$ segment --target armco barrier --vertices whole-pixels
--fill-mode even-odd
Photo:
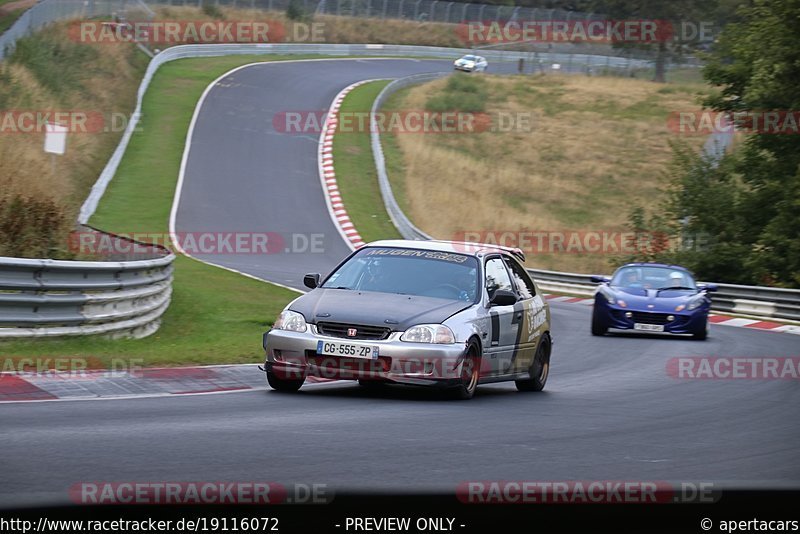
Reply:
[[[150,252],[131,255],[121,261],[73,261],[0,257],[0,339],[104,334],[110,337],[145,337],[159,328],[161,316],[169,306],[174,255],[166,249],[152,245],[137,244]],[[140,259],[129,259],[137,255]]]
[[[709,294],[712,300],[712,310],[746,316],[762,318],[771,318],[800,321],[800,290],[780,288],[726,284],[716,284],[719,291]],[[567,293],[583,296],[593,296],[596,285],[590,281],[590,275],[533,269],[527,269],[542,289],[549,291]]]
[[[800,290],[754,286],[749,286],[726,284],[716,284],[719,290],[711,295],[713,311],[732,313],[761,318],[773,318],[800,321]],[[405,77],[388,84],[377,97],[372,107],[371,128],[371,141],[379,184],[385,207],[394,225],[405,239],[420,240],[432,239],[432,237],[416,227],[403,212],[394,197],[386,169],[384,157],[375,117],[380,108],[390,95],[400,89],[414,84],[427,82],[442,76],[442,74],[425,74]],[[596,285],[590,279],[591,275],[534,269],[527,269],[542,290],[550,292],[571,294],[589,297],[594,296]],[[723,145],[718,154],[723,152],[728,139],[717,140],[713,140]]]
[[[370,124],[371,145],[377,173],[379,186],[385,207],[394,225],[405,239],[422,240],[427,240],[432,238],[416,227],[408,218],[399,206],[393,194],[390,182],[386,171],[385,160],[376,119],[377,112],[391,94],[405,87],[415,84],[427,82],[443,77],[447,73],[430,73],[404,77],[389,83],[381,92],[375,100],[371,109]]]
[[[156,55],[150,62],[139,88],[136,108],[117,148],[95,184],[89,196],[80,211],[79,222],[86,223],[94,212],[101,197],[114,175],[132,135],[138,124],[143,97],[156,71],[165,63],[179,59],[233,55],[322,55],[338,57],[355,56],[453,58],[468,53],[468,49],[403,45],[363,44],[204,44],[202,45],[181,45],[165,49]],[[580,56],[587,65],[626,65],[631,61],[638,62],[646,66],[649,62],[641,60],[631,60],[624,58],[586,55]],[[488,51],[483,54],[490,61],[516,61],[520,58],[527,58],[529,54],[522,52],[498,51]],[[544,59],[555,62],[564,60],[568,55],[563,54],[539,54]],[[573,55],[573,61],[577,61],[578,55]]]
[[[0,325],[0,338],[43,337],[97,334],[125,337],[144,337],[158,329],[161,316],[168,307],[171,292],[172,254],[165,250],[162,258],[108,262],[80,262],[39,259],[0,258],[0,292]],[[469,52],[465,49],[393,45],[348,44],[338,45],[300,44],[221,44],[217,45],[186,45],[167,48],[151,60],[139,88],[136,107],[121,140],[81,208],[78,219],[79,224],[86,224],[96,209],[99,201],[117,170],[140,117],[143,98],[156,71],[165,63],[179,59],[233,55],[302,54],[306,55],[453,58]],[[106,14],[124,3],[119,0],[102,3],[78,0],[43,0],[21,18],[4,37],[3,44],[11,47],[16,39],[45,24],[62,18]],[[630,65],[631,61],[647,62],[616,57],[586,56],[586,61],[600,65]],[[493,61],[512,61],[529,55],[521,52],[487,52],[483,55]],[[541,54],[559,62],[562,54]]]

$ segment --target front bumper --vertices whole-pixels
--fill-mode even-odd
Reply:
[[[471,66],[455,65],[454,68],[456,70],[460,70],[466,72],[472,72],[476,70],[476,66]]]
[[[709,309],[704,306],[688,312],[653,312],[621,307],[609,304],[604,298],[595,299],[595,310],[601,322],[609,329],[626,330],[634,330],[635,323],[654,324],[661,324],[664,328],[663,333],[678,334],[699,334],[706,330]],[[672,321],[665,320],[663,316],[674,316]],[[635,331],[642,333],[661,333],[639,330]],[[625,313],[630,313],[634,317],[627,317]]]
[[[265,368],[282,378],[297,379],[312,376],[328,379],[362,379],[418,385],[443,386],[456,385],[460,379],[467,343],[441,344],[407,343],[399,340],[400,333],[395,332],[386,340],[351,340],[317,334],[314,325],[309,325],[309,331],[303,333],[279,330],[270,330],[263,335],[263,344],[266,354]],[[316,353],[319,340],[361,344],[378,347],[378,359],[369,359],[334,356],[321,356]]]

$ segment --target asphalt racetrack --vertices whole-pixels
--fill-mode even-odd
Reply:
[[[309,385],[293,396],[265,390],[240,393],[143,399],[6,404],[0,408],[0,500],[7,506],[68,503],[70,485],[85,481],[263,481],[328,484],[339,490],[453,491],[460,482],[478,480],[636,480],[713,482],[724,488],[799,487],[800,483],[800,383],[796,380],[696,380],[671,376],[667,369],[671,359],[690,356],[750,357],[797,357],[800,347],[798,336],[713,325],[707,341],[639,336],[592,337],[589,332],[590,306],[552,302],[554,348],[550,378],[544,393],[518,393],[512,384],[481,386],[471,402],[446,401],[438,392],[401,386],[371,393],[350,382]],[[292,287],[302,287],[303,273],[328,271],[350,251],[333,224],[325,204],[317,166],[318,135],[286,135],[273,129],[273,114],[288,110],[326,110],[341,88],[360,80],[450,69],[450,62],[405,60],[338,60],[266,64],[243,69],[221,80],[205,100],[195,128],[176,223],[177,231],[259,231],[323,235],[323,252],[259,255],[214,255],[200,258]]]

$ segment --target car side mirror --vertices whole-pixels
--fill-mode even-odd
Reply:
[[[590,275],[590,282],[600,284],[609,282],[609,279],[603,276],[596,275],[592,275],[591,277]]]
[[[707,284],[700,284],[699,287],[702,291],[710,292],[714,292],[718,291],[718,286],[715,284],[709,283]]]
[[[314,289],[318,287],[320,282],[320,273],[311,273],[304,276],[303,282],[305,286],[311,289]]]
[[[513,305],[518,301],[517,296],[514,292],[507,290],[501,289],[497,289],[493,294],[490,299],[490,305],[497,306],[506,306]]]

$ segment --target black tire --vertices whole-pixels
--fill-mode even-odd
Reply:
[[[708,321],[706,321],[705,325],[702,331],[697,333],[694,333],[692,337],[693,337],[694,340],[700,340],[698,341],[706,340],[708,336]]]
[[[479,347],[476,343],[472,342],[468,348],[466,353],[464,365],[462,365],[462,372],[460,382],[456,387],[452,388],[451,395],[454,398],[460,400],[470,400],[474,395],[479,381],[481,360]]]
[[[381,380],[359,379],[358,378],[358,382],[360,386],[368,390],[378,390],[382,389],[386,387],[386,382]]]
[[[599,319],[595,311],[593,311],[592,318],[591,330],[591,334],[595,336],[602,336],[606,334],[608,329]]]
[[[550,358],[552,345],[549,337],[546,333],[538,347],[529,371],[530,378],[526,380],[516,380],[515,384],[518,390],[522,392],[538,392],[543,390],[546,384],[549,373]]]
[[[304,383],[305,377],[298,379],[286,379],[280,378],[270,370],[267,370],[266,373],[268,385],[274,390],[280,392],[295,392],[299,390]]]

